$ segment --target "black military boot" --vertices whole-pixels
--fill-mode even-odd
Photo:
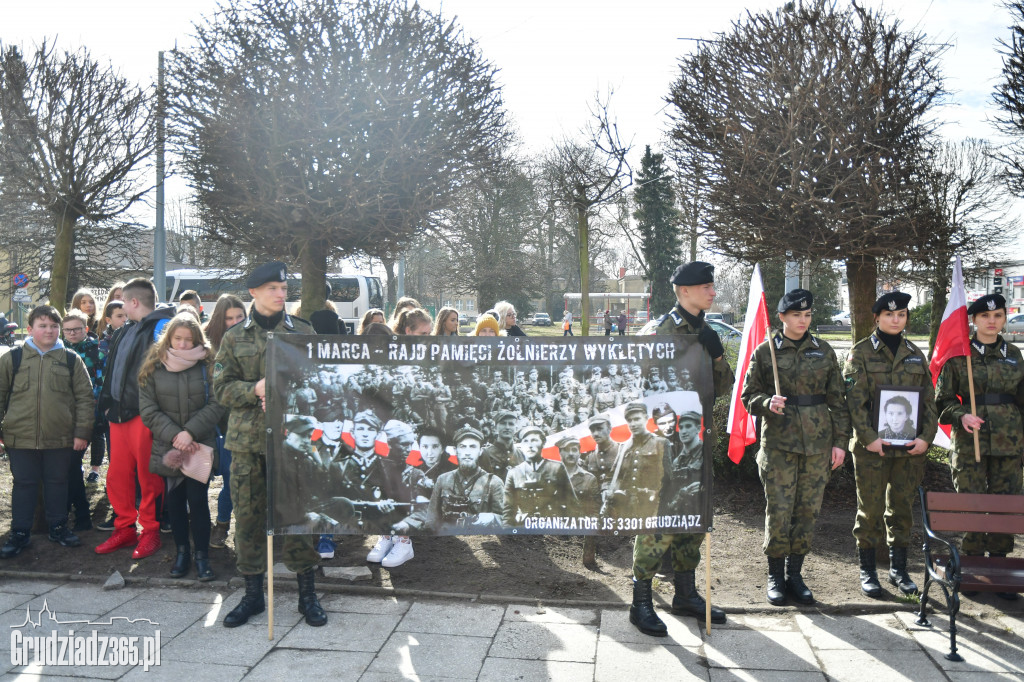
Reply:
[[[208,551],[196,550],[194,556],[197,574],[197,578],[199,582],[208,582],[214,580],[216,577],[210,565]]]
[[[902,594],[906,595],[911,595],[917,593],[917,586],[910,577],[907,571],[907,548],[890,547],[889,552],[890,564],[889,577],[889,582],[897,587]]]
[[[874,598],[880,598],[883,594],[877,575],[876,560],[876,552],[874,548],[859,548],[860,570],[860,579],[862,590],[867,596]]]
[[[672,613],[679,615],[691,615],[701,619],[706,618],[706,602],[697,591],[695,583],[695,570],[688,571],[677,571],[674,576],[675,594],[672,603]],[[711,622],[718,624],[726,623],[726,616],[724,611],[713,606],[711,606]]]
[[[805,605],[815,604],[815,600],[812,592],[805,583],[802,577],[802,566],[804,561],[805,555],[791,554],[786,558],[786,586],[788,593],[792,595],[797,603]]]
[[[995,592],[996,596],[1008,601],[1015,601],[1021,598],[1020,597],[1019,593],[1013,592]],[[1003,553],[995,553],[989,552],[989,556],[994,558],[999,557],[1004,557],[1007,555]]]
[[[662,637],[667,635],[667,628],[663,621],[659,618],[654,609],[652,593],[652,580],[640,580],[633,578],[633,601],[629,612],[630,622],[636,626],[642,633],[653,636]]]
[[[315,578],[314,569],[310,569],[302,573],[297,573],[299,597],[298,611],[305,616],[305,620],[308,625],[318,627],[327,624],[327,614],[318,601],[315,589]]]
[[[177,545],[176,549],[177,551],[175,560],[170,570],[171,577],[180,578],[188,574],[190,566],[190,546],[186,544],[184,545]]]
[[[265,612],[265,603],[263,589],[263,573],[254,575],[244,575],[245,585],[245,592],[240,603],[224,618],[224,626],[230,628],[237,627],[246,623],[250,617]]]
[[[785,557],[767,557],[768,563],[767,599],[770,604],[777,606],[785,605],[787,600],[786,593],[786,581],[785,577],[786,561]]]

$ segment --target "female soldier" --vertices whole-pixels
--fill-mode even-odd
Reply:
[[[1022,494],[1021,452],[1024,447],[1024,430],[1021,413],[1024,408],[1024,359],[1019,349],[1003,340],[1000,334],[1006,322],[1005,299],[996,293],[980,297],[967,309],[977,330],[970,343],[977,415],[971,414],[965,357],[955,357],[946,362],[941,371],[936,388],[936,400],[941,424],[952,424],[953,450],[951,456],[952,481],[958,493]],[[966,533],[961,544],[961,552],[966,555],[1001,557],[1011,552],[1014,545],[1013,535],[1001,534]],[[976,430],[979,434],[980,462],[976,460],[973,435]],[[1005,599],[1013,600],[1019,597],[1016,593],[996,593]]]
[[[857,489],[858,507],[853,533],[859,549],[861,591],[873,598],[883,596],[876,569],[876,550],[888,543],[890,564],[889,581],[904,594],[914,594],[918,588],[907,573],[907,553],[913,521],[912,506],[925,469],[925,453],[935,436],[937,415],[931,379],[924,354],[911,342],[902,336],[908,320],[909,293],[893,292],[881,296],[872,307],[876,328],[871,335],[854,345],[844,367],[848,404],[855,438],[851,441]],[[883,416],[887,407],[875,405],[877,387],[886,385],[922,388],[914,433],[909,435],[910,444],[894,448],[885,437],[891,435],[879,431],[875,408],[881,407]],[[909,418],[909,402],[901,395],[888,401]]]
[[[795,288],[781,298],[777,308],[784,330],[755,348],[744,383],[741,399],[750,414],[762,418],[761,443],[757,461],[766,499],[766,514],[764,551],[768,558],[767,599],[772,605],[784,605],[787,591],[801,604],[811,604],[815,599],[801,576],[803,560],[809,550],[829,471],[842,465],[850,435],[850,424],[836,355],[827,343],[809,334],[813,299],[811,292]],[[781,392],[775,393],[770,344],[774,344]]]

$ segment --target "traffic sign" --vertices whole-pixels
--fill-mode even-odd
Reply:
[[[28,285],[29,281],[27,274],[23,273],[18,273],[13,276],[13,283],[15,287],[19,288],[23,288]]]
[[[27,303],[31,301],[31,298],[28,292],[24,289],[18,289],[14,294],[12,298],[14,302],[23,303]]]

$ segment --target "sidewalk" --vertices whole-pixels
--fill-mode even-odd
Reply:
[[[947,662],[946,618],[932,615],[933,629],[918,627],[909,605],[898,605],[899,613],[825,614],[812,609],[729,613],[729,622],[706,635],[694,619],[672,617],[661,604],[658,611],[669,626],[669,638],[644,637],[628,623],[627,607],[552,606],[330,592],[321,599],[331,618],[326,627],[312,628],[300,622],[292,580],[276,580],[274,642],[267,641],[267,613],[236,629],[225,629],[220,621],[242,596],[238,589],[129,586],[105,592],[98,583],[5,579],[0,584],[0,672],[4,679],[50,678],[199,681],[314,679],[375,681],[448,679],[609,681],[624,680],[877,680],[924,680],[981,681],[1024,678],[1024,610],[1019,602],[1009,605],[1009,616],[988,607],[985,619],[958,618],[961,663]],[[159,631],[160,661],[146,673],[141,666],[12,666],[12,632],[42,638],[51,632],[152,637]],[[36,620],[45,603],[50,613],[43,612],[40,627],[24,623]]]

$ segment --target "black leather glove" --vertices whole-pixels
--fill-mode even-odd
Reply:
[[[698,334],[698,341],[708,352],[713,360],[723,356],[724,354],[724,348],[718,335],[710,326],[706,325],[701,328]]]

